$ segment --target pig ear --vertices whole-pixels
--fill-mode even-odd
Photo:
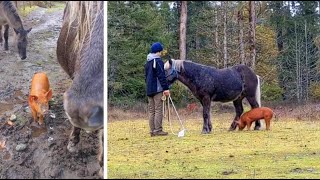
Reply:
[[[50,89],[46,94],[47,99],[48,101],[51,100],[52,96],[52,89]]]

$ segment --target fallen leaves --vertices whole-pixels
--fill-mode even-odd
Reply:
[[[8,125],[13,126],[14,125],[12,121],[8,120],[7,123]]]

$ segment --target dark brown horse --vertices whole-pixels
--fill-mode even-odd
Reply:
[[[67,148],[70,152],[75,152],[77,148],[76,146],[80,140],[80,130],[82,129],[88,132],[99,130],[100,150],[98,157],[101,167],[103,167],[103,96],[103,38],[104,17],[103,10],[103,1],[68,1],[64,10],[63,23],[57,44],[57,55],[58,61],[61,66],[73,81],[71,86],[64,94],[64,109],[70,121],[73,126],[69,141]],[[100,168],[100,175],[102,176],[103,172],[103,168]]]
[[[189,88],[193,94],[201,103],[203,107],[203,126],[202,133],[205,134],[212,132],[212,125],[210,115],[211,103],[212,101],[225,102],[233,101],[236,113],[236,115],[229,129],[230,130],[235,130],[243,110],[242,100],[246,98],[250,104],[252,109],[261,106],[260,101],[261,94],[260,93],[260,78],[248,66],[242,65],[236,65],[230,68],[218,69],[213,67],[200,64],[189,61],[179,60],[173,60],[169,59],[165,64],[164,68],[166,72],[169,84],[174,83],[177,79]],[[255,122],[255,129],[257,130],[261,127],[260,120]]]
[[[27,30],[25,30],[23,26],[22,21],[15,7],[11,1],[0,1],[0,43],[2,44],[3,39],[2,38],[2,26],[4,26],[4,41],[5,39],[4,48],[5,50],[9,50],[8,41],[9,30],[9,26],[13,28],[16,34],[16,38],[18,51],[19,55],[22,60],[27,58],[26,51],[28,42],[27,41],[27,35],[31,30],[31,28]]]

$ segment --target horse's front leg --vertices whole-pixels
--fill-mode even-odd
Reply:
[[[81,129],[77,127],[73,126],[72,127],[72,131],[70,135],[69,140],[67,147],[68,151],[72,153],[75,152],[76,152],[76,145],[79,143],[80,139],[80,133]]]
[[[210,113],[211,101],[210,97],[204,97],[201,102],[202,102],[203,110],[203,127],[202,134],[207,134],[211,132],[212,128],[212,126],[210,118]]]
[[[99,148],[98,159],[100,166],[99,176],[102,177],[103,177],[103,173],[104,175],[103,170],[104,166],[103,162],[104,162],[103,146],[104,142],[103,135],[103,129],[99,130]]]
[[[5,39],[4,48],[5,50],[9,50],[8,46],[8,42],[9,30],[9,25],[5,25],[4,34],[4,41]]]
[[[234,119],[230,126],[229,131],[231,131],[235,130],[237,126],[237,122],[240,120],[240,116],[241,116],[243,112],[243,108],[242,101],[243,98],[240,98],[234,101],[233,102],[235,108],[236,114]]]
[[[2,25],[0,25],[0,45],[4,44],[3,43],[2,32]]]

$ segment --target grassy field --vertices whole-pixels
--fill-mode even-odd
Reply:
[[[184,124],[187,130],[185,137],[178,137],[171,133],[169,124],[167,120],[164,121],[164,130],[170,132],[169,136],[163,137],[150,137],[149,133],[148,120],[144,119],[113,121],[108,122],[107,128],[108,130],[108,178],[182,178],[186,179],[191,178],[247,178],[251,179],[258,178],[320,178],[320,145],[319,141],[320,133],[320,121],[305,120],[298,120],[287,118],[280,118],[271,120],[271,130],[266,132],[264,121],[262,121],[262,131],[227,131],[235,114],[225,113],[218,116],[215,114],[212,121],[214,130],[212,134],[206,135],[201,135],[202,123],[202,117],[200,116],[196,119],[184,119]],[[179,131],[178,119],[176,117],[172,126],[174,134]]]

